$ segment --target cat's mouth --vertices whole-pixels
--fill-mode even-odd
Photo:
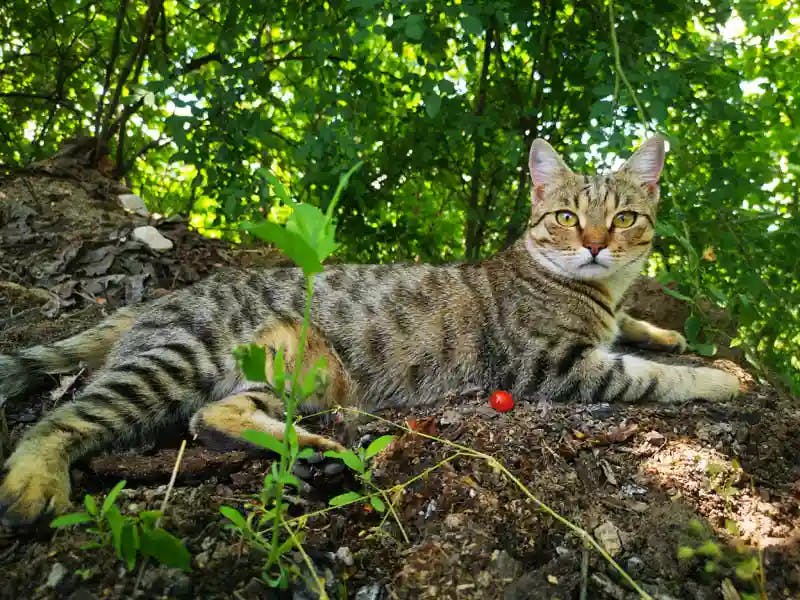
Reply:
[[[596,267],[600,267],[604,269],[608,269],[608,266],[601,263],[595,258],[594,257],[588,261],[580,266],[579,268]]]

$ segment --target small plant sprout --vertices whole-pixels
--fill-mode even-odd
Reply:
[[[151,558],[164,565],[190,571],[190,562],[191,556],[181,540],[159,526],[162,511],[148,510],[142,511],[136,516],[124,516],[115,502],[127,483],[123,479],[113,487],[99,507],[94,496],[87,494],[84,498],[85,511],[66,514],[56,518],[51,522],[50,527],[59,529],[79,525],[87,525],[87,531],[95,538],[81,548],[90,549],[111,546],[120,560],[124,563],[128,571],[132,571],[140,558]]]

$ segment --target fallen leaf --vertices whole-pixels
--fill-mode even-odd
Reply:
[[[603,434],[598,440],[604,439],[606,443],[618,443],[626,441],[638,431],[638,425],[634,423],[628,423],[624,420],[620,425]]]
[[[421,419],[410,418],[406,419],[406,423],[409,429],[413,431],[436,437],[438,434],[435,417],[426,417]]]

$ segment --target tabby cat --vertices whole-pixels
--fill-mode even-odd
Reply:
[[[618,310],[623,293],[641,269],[650,250],[659,195],[658,179],[664,163],[664,141],[657,137],[647,140],[615,174],[586,176],[573,173],[548,143],[539,138],[530,147],[531,219],[523,237],[506,250],[475,264],[333,265],[316,277],[311,332],[302,370],[325,356],[328,386],[302,408],[309,411],[337,405],[356,405],[369,410],[436,403],[448,393],[473,388],[510,390],[517,398],[531,400],[612,402],[724,400],[737,395],[738,379],[720,370],[667,365],[611,350],[614,340],[665,350],[683,351],[686,342],[681,335],[635,319]],[[259,429],[282,436],[282,405],[266,385],[245,381],[231,354],[239,343],[257,342],[273,350],[283,346],[290,367],[296,352],[305,291],[302,272],[294,267],[218,273],[202,282],[138,307],[122,309],[94,328],[69,339],[0,356],[0,395],[11,398],[27,393],[43,376],[75,370],[81,361],[97,372],[72,402],[59,406],[29,430],[5,464],[0,493],[0,510],[7,525],[23,525],[69,508],[71,462],[115,442],[130,442],[153,433],[154,428],[189,419],[191,431],[210,444],[236,440],[245,428]],[[298,428],[301,446],[341,448],[335,441]]]

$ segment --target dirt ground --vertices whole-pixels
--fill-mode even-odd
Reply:
[[[659,599],[800,598],[800,405],[756,381],[732,361],[718,360],[718,365],[737,374],[747,392],[731,403],[670,406],[574,405],[543,406],[520,402],[510,413],[499,414],[488,407],[485,394],[443,400],[440,405],[414,414],[384,413],[386,419],[495,457],[533,496],[576,525],[590,532],[644,590]],[[304,544],[317,570],[326,576],[331,598],[622,599],[638,597],[606,561],[486,460],[461,455],[433,469],[458,449],[399,429],[380,420],[361,424],[361,435],[398,434],[398,438],[374,463],[375,483],[384,489],[419,476],[396,497],[397,523],[358,503],[309,519]],[[68,164],[64,169],[38,168],[0,181],[0,351],[71,334],[98,320],[114,307],[191,283],[211,270],[229,265],[269,263],[275,255],[254,249],[230,249],[223,243],[202,239],[178,222],[156,224],[176,247],[158,254],[129,239],[131,228],[148,220],[121,212],[112,199],[120,190],[96,174]],[[182,538],[193,556],[191,574],[150,564],[141,572],[128,573],[110,550],[82,550],[88,536],[78,530],[49,536],[19,536],[0,530],[0,598],[296,598],[314,598],[301,583],[280,596],[259,581],[263,558],[227,530],[219,506],[239,507],[259,489],[270,460],[234,453],[219,455],[190,443],[167,509],[164,527]],[[160,508],[183,432],[178,430],[147,447],[99,456],[73,470],[76,500],[85,492],[102,493],[122,477],[129,481],[120,505],[129,512]],[[298,467],[306,485],[291,507],[296,515],[323,509],[330,497],[356,485],[337,463],[325,461]],[[85,378],[53,380],[53,389],[5,407],[11,443],[44,411],[70,399]],[[686,309],[645,280],[633,295],[634,312],[655,314],[662,325],[680,328]],[[698,547],[716,540],[720,554],[716,561],[677,558],[679,547]],[[765,571],[764,597],[756,580],[743,578],[759,547]],[[715,361],[683,356],[672,360],[693,363]]]

